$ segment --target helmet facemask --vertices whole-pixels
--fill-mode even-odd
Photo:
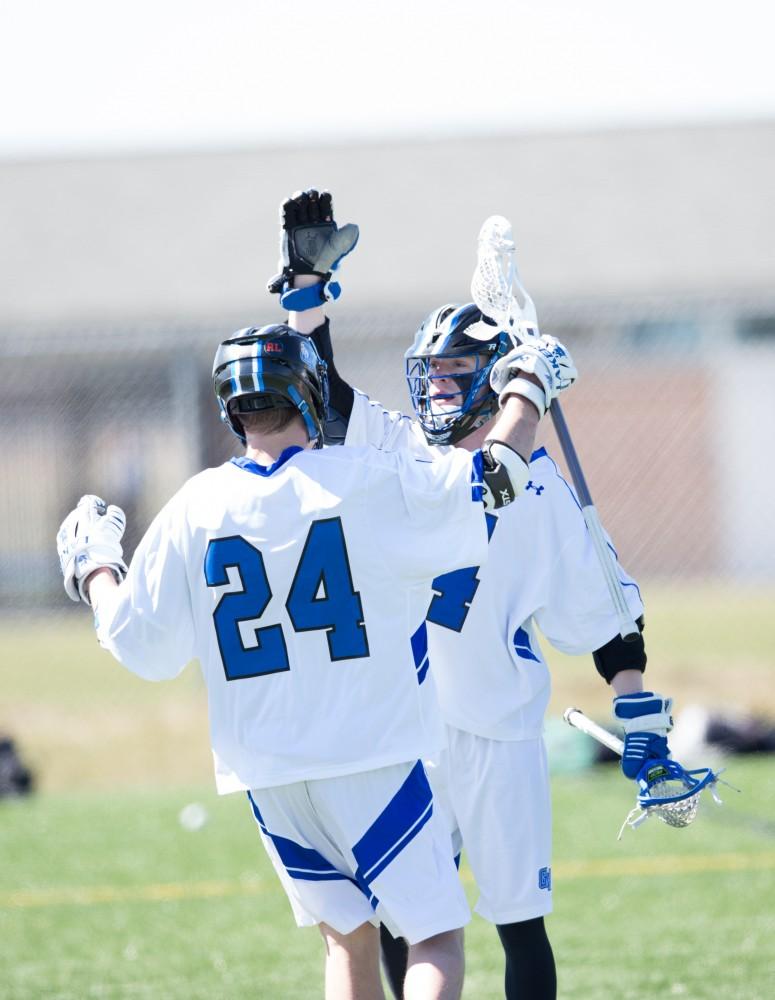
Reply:
[[[455,444],[489,421],[498,411],[497,396],[489,386],[489,374],[495,362],[512,348],[509,335],[484,319],[480,311],[472,304],[464,306],[445,306],[432,313],[418,330],[414,343],[405,356],[406,376],[415,414],[429,443],[437,445]],[[464,368],[455,364],[458,359],[473,359]]]

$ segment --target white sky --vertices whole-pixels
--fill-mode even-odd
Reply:
[[[306,141],[541,129],[775,116],[775,72],[772,50],[775,33],[775,5],[768,0],[415,0],[316,2],[299,0],[0,0],[0,157],[18,157],[177,148],[299,143]]]

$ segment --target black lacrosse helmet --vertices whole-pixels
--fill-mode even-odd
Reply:
[[[272,324],[260,328],[250,327],[241,330],[218,346],[213,365],[212,380],[222,419],[245,445],[246,439],[238,414],[273,408],[295,408],[302,417],[310,440],[318,447],[322,446],[323,436],[322,428],[326,419],[328,404],[328,381],[326,364],[319,356],[313,342],[284,324]]]
[[[498,410],[498,398],[489,385],[490,371],[497,360],[514,347],[512,336],[483,314],[474,303],[461,304],[446,304],[433,311],[419,327],[412,345],[405,353],[405,372],[414,411],[428,442],[433,445],[448,445],[456,443],[487,422]],[[449,377],[433,374],[434,359],[466,357],[471,356],[476,359],[473,371],[453,377],[458,390],[455,394],[433,395],[430,390],[434,380]],[[460,399],[458,406],[439,406],[436,401],[453,397]]]

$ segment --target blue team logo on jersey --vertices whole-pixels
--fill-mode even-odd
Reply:
[[[552,886],[551,869],[550,867],[541,867],[538,872],[538,889],[551,891]]]
[[[536,493],[537,497],[541,495],[545,488],[543,485],[537,485],[531,480],[529,480],[524,488],[526,492],[532,489]]]

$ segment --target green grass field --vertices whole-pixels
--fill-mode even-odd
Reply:
[[[207,787],[188,789],[57,794],[0,803],[0,984],[4,1000],[115,998],[182,1000],[222,998],[314,998],[322,995],[322,948],[316,931],[295,929],[287,903],[259,843],[247,806],[241,795],[217,799]],[[616,830],[630,802],[630,792],[613,767],[556,779],[555,913],[548,922],[559,963],[560,997],[641,1000],[663,997],[764,1000],[770,996],[775,968],[773,956],[775,877],[775,798],[768,759],[734,763],[730,775],[744,790],[744,797],[728,792],[724,809],[703,801],[703,814],[689,830],[674,831],[653,820],[616,843]],[[492,928],[476,916],[467,931],[467,997],[476,1000],[500,997],[501,951]],[[211,819],[200,831],[187,831],[178,823],[179,810],[192,799],[205,805]],[[474,900],[476,892],[465,869],[463,875]]]
[[[322,948],[315,930],[299,931],[266,859],[243,796],[215,797],[211,776],[203,689],[191,668],[173,683],[152,686],[127,674],[96,647],[88,617],[66,614],[43,623],[7,622],[0,629],[0,731],[13,736],[38,779],[38,794],[24,800],[0,800],[0,982],[1,1000],[151,998],[158,1000],[257,998],[277,1000],[322,997]],[[727,775],[743,794],[723,789],[724,808],[705,798],[698,821],[686,831],[671,830],[655,820],[615,841],[619,826],[632,801],[632,789],[613,766],[555,775],[555,912],[549,920],[562,998],[644,1000],[663,997],[764,1000],[775,993],[775,786],[772,757],[730,759]],[[650,683],[685,702],[761,711],[775,718],[775,692],[769,623],[772,594],[706,591],[660,591],[649,598]],[[491,926],[475,917],[467,931],[467,1000],[502,997],[500,945]],[[572,702],[605,719],[610,697],[586,658],[552,657],[555,677],[554,713]],[[182,806],[193,801],[204,804],[210,819],[200,830],[186,831],[177,820]],[[462,873],[473,903],[476,890],[464,865]]]

